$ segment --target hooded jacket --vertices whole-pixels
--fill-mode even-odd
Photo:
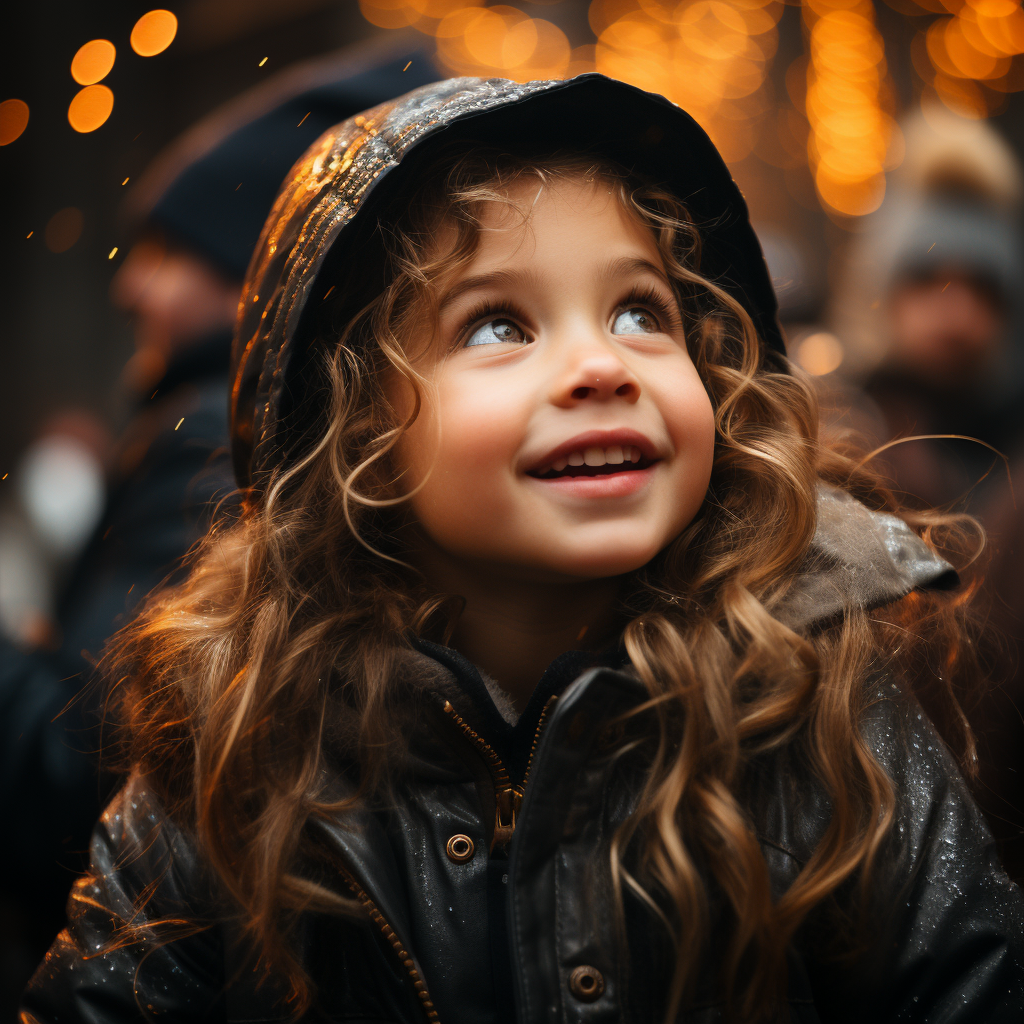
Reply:
[[[321,857],[303,870],[356,905],[353,917],[306,915],[297,938],[319,998],[308,1019],[413,1024],[651,1021],[659,1018],[669,975],[666,937],[640,904],[627,901],[628,949],[619,949],[607,857],[611,835],[636,805],[645,767],[642,742],[626,757],[630,737],[611,728],[616,716],[644,698],[639,686],[613,654],[587,669],[583,652],[569,652],[552,663],[519,721],[493,699],[486,680],[454,651],[419,642],[399,660],[411,692],[408,760],[392,801],[307,825]],[[998,865],[990,835],[948,752],[917,705],[882,675],[861,729],[899,797],[884,859],[871,893],[872,943],[854,962],[838,963],[829,953],[829,921],[811,917],[789,953],[789,1009],[793,1022],[1018,1022],[1024,1013],[1024,901]],[[186,827],[166,817],[147,778],[135,777],[113,801],[94,832],[91,867],[70,894],[68,928],[59,935],[24,996],[23,1024],[157,1020],[272,1021],[289,1017],[272,983],[260,984]],[[815,539],[779,618],[797,630],[811,631],[848,607],[884,605],[914,589],[955,585],[955,574],[903,522],[870,512],[840,491],[822,492]],[[776,898],[787,889],[820,842],[829,821],[829,801],[818,783],[776,751],[751,764],[742,798],[758,836]],[[702,1024],[724,1019],[713,971],[709,969],[685,1018]],[[159,942],[131,930],[164,918],[209,924],[189,938]],[[327,773],[326,792],[342,798],[351,785],[339,771]]]
[[[617,941],[608,853],[610,838],[638,803],[646,766],[644,737],[611,729],[616,717],[645,698],[622,656],[566,652],[548,668],[524,714],[516,719],[482,675],[454,650],[395,639],[406,702],[407,758],[392,798],[306,825],[318,858],[297,868],[354,903],[351,916],[304,915],[295,941],[319,996],[309,1019],[408,1024],[653,1021],[659,1019],[670,972],[668,939],[655,917],[626,894],[626,946]],[[301,441],[307,415],[301,385],[328,279],[356,255],[350,247],[380,208],[408,187],[434,146],[445,139],[529,137],[540,145],[585,147],[658,177],[686,201],[704,233],[704,271],[746,306],[770,349],[782,351],[770,281],[741,196],[707,137],[687,115],[662,99],[595,75],[567,82],[518,83],[462,79],[427,87],[333,128],[293,167],[264,230],[245,288],[233,355],[232,440],[238,482],[256,490]],[[946,749],[915,704],[880,675],[862,731],[900,796],[885,862],[871,893],[877,940],[852,964],[830,960],[829,919],[810,921],[789,954],[789,1005],[794,1021],[1018,1021],[1024,1011],[1024,909],[1018,892],[999,869],[988,833]],[[163,812],[154,780],[135,776],[109,807],[94,831],[90,869],[71,891],[69,920],[24,995],[25,1024],[159,1020],[287,1020],[289,1008],[253,964],[186,825]],[[900,519],[871,513],[841,492],[822,491],[815,538],[786,603],[774,613],[795,630],[812,631],[853,607],[870,608],[899,599],[915,588],[954,586],[955,574]],[[823,788],[780,751],[752,762],[742,798],[761,843],[776,897],[786,891],[825,833],[831,812]],[[712,951],[686,1019],[703,1023],[723,1019]],[[325,793],[342,799],[352,790],[343,747],[326,751]],[[206,926],[175,939],[173,921]],[[146,925],[163,920],[163,939],[147,936]]]

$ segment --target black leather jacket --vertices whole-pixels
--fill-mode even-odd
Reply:
[[[625,759],[609,722],[641,696],[629,673],[599,665],[576,675],[581,653],[564,655],[548,670],[526,712],[514,725],[479,674],[454,652],[421,644],[402,669],[418,682],[407,766],[391,803],[307,826],[325,857],[316,877],[359,904],[355,918],[307,915],[298,941],[320,995],[312,1019],[400,1023],[657,1021],[665,985],[667,940],[639,905],[627,904],[628,958],[616,938],[607,865],[608,837],[635,805],[643,770],[642,748]],[[825,918],[808,923],[790,952],[789,992],[791,1021],[1018,1022],[1024,1018],[1024,904],[996,862],[991,839],[946,749],[916,704],[881,676],[862,730],[893,782],[899,800],[889,846],[870,895],[878,926],[866,951],[851,962],[829,958]],[[94,833],[91,870],[72,889],[68,929],[59,936],[25,995],[23,1022],[117,1022],[143,1019],[256,1021],[287,1018],[271,987],[257,987],[187,832],[165,816],[146,779],[135,777],[108,808]],[[951,572],[905,526],[834,493],[823,494],[819,529],[800,583],[780,616],[803,628],[851,603],[878,604],[914,587],[948,584]],[[777,752],[753,764],[744,796],[778,895],[790,885],[824,833],[830,810],[819,785]],[[162,917],[209,920],[206,931],[159,947],[145,941],[112,943],[119,926]],[[685,1019],[703,1023],[723,1019],[711,972]],[[341,796],[345,786],[340,775],[331,782]]]

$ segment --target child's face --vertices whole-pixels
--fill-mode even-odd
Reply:
[[[422,484],[410,503],[424,531],[440,552],[467,565],[502,567],[540,579],[599,578],[625,573],[646,564],[692,520],[705,496],[713,463],[714,423],[710,401],[686,348],[677,305],[651,232],[626,214],[608,184],[580,179],[545,185],[528,178],[510,196],[526,219],[495,203],[486,204],[478,248],[470,264],[441,285],[440,346],[414,363],[432,385],[421,414],[399,444],[398,461],[408,485]],[[395,405],[408,411],[412,396],[396,388]]]

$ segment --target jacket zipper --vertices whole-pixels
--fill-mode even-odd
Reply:
[[[496,752],[457,712],[449,700],[445,700],[444,711],[476,748],[481,755],[491,774],[495,790],[496,806],[495,825],[490,849],[492,853],[496,847],[507,848],[514,834],[518,813],[525,795],[525,788],[529,779],[532,764],[539,740],[557,696],[551,696],[544,706],[534,735],[523,780],[518,786],[512,785],[507,769]]]
[[[439,1024],[439,1018],[426,986],[413,960],[390,925],[369,896],[350,873],[343,871],[346,883],[373,922],[380,930],[395,952],[411,980],[422,1009],[428,1021],[432,1024]]]
[[[533,739],[523,780],[519,786],[512,786],[507,769],[495,751],[455,710],[450,701],[445,701],[444,710],[453,720],[483,756],[494,781],[497,804],[495,829],[491,849],[498,845],[506,846],[514,833],[517,815],[522,802],[540,737],[557,696],[552,696],[544,706]],[[347,885],[394,951],[411,980],[422,1010],[430,1024],[439,1024],[439,1018],[426,986],[412,958],[402,944],[400,939],[365,890],[348,871],[343,871]]]

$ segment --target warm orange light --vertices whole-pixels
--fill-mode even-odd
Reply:
[[[970,117],[984,117],[998,108],[1001,101],[995,92],[1013,92],[1024,88],[1024,78],[1014,57],[1024,52],[1024,12],[1018,0],[943,0],[943,4],[953,16],[936,20],[927,29],[924,48],[916,38],[911,50],[915,69],[943,103],[955,111]],[[983,80],[993,92],[984,92],[974,84]]]
[[[815,332],[801,342],[797,349],[796,360],[809,374],[816,376],[822,376],[831,373],[840,366],[844,358],[843,346],[836,336],[827,332]]]
[[[439,59],[452,73],[487,76],[499,75],[521,81],[564,77],[572,59],[571,47],[564,33],[555,25],[542,19],[531,19],[517,8],[505,4],[488,7],[463,5],[447,14],[434,26],[421,21],[416,27],[437,37]],[[443,11],[441,0],[405,0],[406,5],[421,8],[427,13]],[[591,60],[586,66],[576,68],[577,72],[593,68]]]
[[[81,235],[84,224],[84,218],[81,210],[74,207],[68,207],[60,210],[51,217],[46,226],[44,236],[45,243],[48,249],[55,253],[62,253],[70,249],[78,240]]]
[[[830,177],[819,168],[819,173],[815,175],[815,183],[817,191],[829,208],[843,215],[852,217],[861,216],[875,211],[881,204],[885,194],[885,178],[880,174],[872,178],[849,182],[838,181]]]
[[[588,10],[588,19],[592,30],[596,36],[600,36],[608,27],[626,16],[636,11],[637,5],[636,0],[592,0]]]
[[[501,65],[506,68],[515,68],[527,62],[533,55],[537,47],[538,39],[537,21],[528,18],[508,29],[501,44]]]
[[[409,3],[404,0],[359,0],[360,10],[364,18],[372,24],[382,28],[391,29],[403,28],[413,24],[419,19],[420,13]]]
[[[980,120],[988,115],[988,105],[984,96],[976,83],[967,79],[950,77],[938,71],[934,77],[932,84],[935,93],[945,106],[963,116]]]
[[[858,216],[871,212],[881,204],[885,189],[884,171],[893,164],[890,155],[899,131],[883,106],[887,88],[885,55],[881,37],[874,23],[874,8],[868,0],[807,0],[803,16],[810,29],[810,51],[804,107],[811,131],[807,141],[807,153],[819,198],[826,209],[848,216]]]
[[[20,99],[8,99],[0,103],[0,146],[7,145],[15,141],[26,129],[29,119],[29,105]]]
[[[442,19],[434,31],[434,35],[441,41],[446,40],[455,40],[462,37],[471,23],[479,16],[479,10],[473,7],[468,6],[454,11]],[[439,42],[439,46],[444,46],[444,42]]]
[[[68,120],[74,130],[83,133],[91,132],[102,126],[110,116],[114,103],[114,94],[106,85],[94,84],[85,87],[78,92],[72,100],[68,110]]]
[[[176,35],[178,24],[176,16],[170,11],[163,9],[157,9],[148,12],[140,17],[133,27],[130,38],[131,47],[140,56],[149,57],[159,54],[170,46]]]
[[[116,50],[113,44],[105,39],[98,39],[85,43],[76,53],[71,64],[71,76],[80,85],[90,85],[101,81],[111,70],[115,62]]]
[[[1020,10],[1020,4],[1014,0],[969,0],[968,4],[977,14],[992,18],[1003,18],[1011,16]]]
[[[970,0],[969,4],[961,8],[958,13],[964,24],[965,33],[979,49],[986,50],[977,37],[981,37],[988,45],[988,52],[1009,56],[1024,52],[1024,13],[1019,2],[1012,0]],[[976,33],[971,31],[972,27],[976,29]]]
[[[1008,60],[991,55],[976,48],[966,36],[963,29],[963,18],[953,18],[947,24],[944,34],[945,51],[953,65],[962,77],[976,79],[984,79],[990,77],[997,77],[1005,72],[1008,66]]]
[[[775,53],[778,39],[777,24],[784,5],[774,0],[592,0],[588,16],[598,38],[593,57],[596,70],[648,90],[660,92],[687,110],[707,130],[727,161],[736,162],[748,156],[757,140],[756,122],[768,107],[763,91],[769,62]]]
[[[480,9],[469,23],[464,31],[464,45],[471,58],[483,65],[501,67],[501,55],[502,45],[508,30],[505,19],[499,14],[490,9]]]
[[[481,5],[484,0],[406,0],[406,5],[410,7],[425,18],[439,20],[459,9]]]
[[[536,32],[536,45],[531,55],[526,61],[509,72],[510,76],[520,81],[527,81],[533,79],[555,79],[568,76],[572,50],[568,39],[563,31],[553,23],[543,19],[532,19],[533,28]],[[594,70],[592,65],[584,70]]]

